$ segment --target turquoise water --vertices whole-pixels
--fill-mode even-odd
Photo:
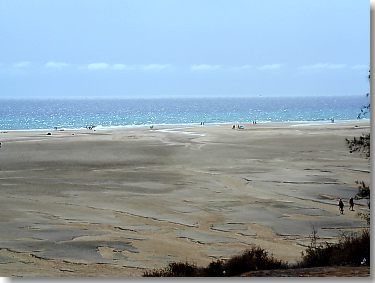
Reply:
[[[161,124],[198,124],[202,122],[206,124],[215,123],[246,123],[255,120],[259,122],[289,122],[293,121],[306,122],[320,122],[329,121],[332,116],[336,121],[356,119],[362,105],[369,103],[369,99],[364,95],[357,96],[329,97],[261,97],[237,98],[205,98],[163,99],[102,99],[70,100],[0,100],[0,130],[16,130],[51,129],[55,127],[70,128],[83,128],[90,124],[102,127],[154,125]]]

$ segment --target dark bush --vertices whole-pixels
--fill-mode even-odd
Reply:
[[[259,247],[253,247],[242,254],[233,257],[225,261],[220,260],[211,262],[207,267],[198,267],[194,264],[178,262],[170,263],[167,268],[151,271],[147,271],[142,275],[145,277],[212,277],[239,276],[246,272],[260,270],[266,270],[308,267],[331,266],[352,265],[350,266],[366,265],[370,265],[370,233],[368,227],[359,234],[354,233],[342,235],[338,243],[334,244],[326,243],[317,243],[318,238],[315,228],[311,237],[311,244],[302,255],[302,261],[291,267],[285,262],[268,255],[268,252]]]
[[[147,271],[142,275],[145,277],[193,277],[200,276],[200,268],[199,268],[193,264],[191,264],[187,262],[183,263],[184,262],[173,262],[168,265],[168,267],[163,269],[155,270],[148,272]]]
[[[220,260],[218,260],[210,263],[207,267],[203,269],[203,276],[212,277],[220,277],[225,276],[224,267],[224,262]]]
[[[302,261],[297,265],[300,267],[309,267],[341,265],[351,265],[355,266],[360,265],[370,265],[370,236],[369,229],[364,229],[360,235],[353,233],[349,235],[343,235],[337,244],[331,244],[327,243],[308,247],[302,257]]]
[[[164,269],[156,270],[144,273],[143,277],[211,277],[234,276],[239,276],[245,272],[257,270],[274,269],[288,268],[287,263],[276,259],[272,256],[268,256],[268,252],[259,247],[254,247],[249,250],[247,250],[241,255],[233,257],[226,261],[220,261],[220,260],[211,262],[207,267],[203,268],[187,263],[170,263],[168,267]]]
[[[358,198],[370,198],[370,189],[369,185],[366,185],[364,181],[358,181],[357,179],[356,184],[360,185],[358,187],[357,199]]]
[[[287,268],[287,263],[276,259],[272,256],[268,255],[267,251],[259,247],[254,247],[251,249],[246,251],[241,255],[232,257],[225,263],[224,268],[226,276],[236,276],[241,274],[245,272],[259,270],[276,269]]]
[[[190,264],[186,262],[187,263],[171,263],[169,264],[171,275],[172,273],[174,277],[190,277],[199,276],[199,267],[198,269],[196,265]]]
[[[370,134],[361,134],[363,135],[358,138],[357,137],[353,137],[353,139],[349,139],[347,138],[345,139],[349,148],[351,154],[353,152],[358,152],[368,158],[370,157]]]

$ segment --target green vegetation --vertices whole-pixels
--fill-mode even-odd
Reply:
[[[361,112],[358,114],[357,119],[359,119],[363,118],[369,114],[370,112],[370,103],[367,104],[362,106],[361,108]],[[371,75],[371,69],[369,69],[368,74],[368,79],[370,83]],[[370,93],[367,93],[366,96],[369,97],[370,97]]]
[[[350,153],[357,152],[358,152],[368,158],[370,157],[370,133],[366,134],[362,134],[359,138],[355,137],[352,138],[354,139],[350,139],[346,138],[346,141],[348,145],[350,152]]]
[[[343,234],[340,238],[339,242],[335,244],[325,243],[317,244],[317,238],[315,230],[310,245],[302,255],[302,260],[297,265],[297,267],[308,267],[331,266],[348,265],[352,266],[365,265],[370,265],[370,233],[368,227],[359,234],[354,233],[348,234]]]
[[[235,276],[239,276],[243,273],[250,271],[259,270],[280,269],[284,269],[288,268],[288,264],[269,255],[267,251],[259,247],[252,247],[251,249],[247,250],[242,255],[235,256],[226,261],[219,260],[211,262],[207,267],[198,267],[194,264],[178,262],[170,263],[167,268],[145,272],[143,276],[146,277],[216,277]]]
[[[364,198],[369,199],[370,197],[370,189],[369,185],[366,185],[364,181],[358,181],[357,179],[356,184],[360,185],[358,186],[358,190],[359,190],[356,196],[358,198]]]
[[[357,152],[363,155],[368,159],[370,158],[370,133],[366,133],[368,134],[363,134],[358,138],[355,137],[352,139],[345,138],[349,148],[350,153]],[[356,196],[358,198],[365,198],[370,199],[370,186],[366,185],[364,181],[358,181],[358,179],[355,183],[359,185],[359,191]],[[358,119],[365,117],[370,111],[370,102],[366,105],[362,106],[361,111],[358,115]],[[368,74],[369,82],[371,77],[371,68]],[[368,98],[370,95],[368,92],[366,95]]]
[[[259,270],[286,269],[328,266],[337,266],[350,265],[348,266],[370,265],[370,236],[369,229],[365,228],[359,235],[355,233],[342,235],[338,243],[334,244],[326,243],[317,244],[318,240],[317,232],[313,228],[313,233],[310,237],[311,241],[310,245],[302,255],[301,261],[294,265],[290,265],[286,262],[277,259],[269,255],[267,251],[259,247],[253,247],[240,255],[234,256],[227,260],[219,260],[211,262],[207,267],[199,267],[194,264],[186,262],[172,262],[166,268],[147,271],[142,275],[145,277],[220,277],[239,276],[244,273]]]

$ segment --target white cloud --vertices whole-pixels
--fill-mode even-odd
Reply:
[[[171,67],[171,65],[167,64],[149,64],[145,65],[140,65],[140,69],[142,70],[151,71],[158,71],[167,69]]]
[[[323,63],[315,63],[317,64],[309,65],[305,65],[300,67],[300,69],[306,70],[323,69],[342,69],[348,66],[345,64],[341,64]]]
[[[131,67],[127,65],[123,64],[114,64],[110,67],[114,70],[127,70],[131,69]]]
[[[195,64],[190,66],[190,70],[193,71],[215,71],[219,70],[224,71],[242,71],[251,69],[254,67],[251,65],[246,64],[242,65],[235,65],[229,66],[221,65],[199,64]]]
[[[13,67],[18,68],[25,68],[30,66],[31,64],[31,62],[29,61],[19,61],[21,62],[17,62],[13,64]]]
[[[195,65],[191,65],[190,67],[191,71],[212,71],[222,69],[222,66],[220,65],[216,65],[202,64],[199,64]]]
[[[105,69],[112,70],[120,71],[124,70],[145,71],[158,71],[165,70],[172,67],[171,66],[170,64],[154,64],[134,65],[128,65],[120,63],[110,64],[104,62],[100,62],[98,63],[92,63],[87,65],[87,69],[92,70],[107,70]]]
[[[257,69],[262,70],[276,70],[281,68],[282,66],[282,64],[266,64],[261,66]]]
[[[110,65],[107,63],[101,62],[99,63],[91,63],[87,65],[87,69],[92,70],[102,70],[110,68]]]
[[[353,66],[350,68],[355,69],[369,69],[369,65],[359,64]]]
[[[234,66],[230,69],[237,70],[247,70],[253,68],[253,66],[249,65],[243,65],[239,66]]]
[[[67,67],[68,65],[67,63],[61,62],[57,62],[49,61],[51,62],[47,62],[44,66],[47,68],[60,68]]]

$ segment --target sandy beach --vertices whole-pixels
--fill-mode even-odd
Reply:
[[[344,140],[371,131],[368,120],[329,124],[246,124],[243,130],[231,129],[231,125],[169,126],[103,130],[82,130],[46,131],[9,131],[0,133],[0,206],[0,275],[16,277],[110,277],[141,276],[145,270],[164,267],[171,261],[187,261],[203,266],[216,259],[224,259],[240,253],[252,245],[260,245],[276,257],[292,263],[297,261],[310,242],[309,236],[315,226],[321,240],[336,242],[341,232],[359,231],[366,224],[356,213],[368,211],[366,200],[356,200],[355,211],[349,211],[348,199],[358,192],[356,180],[370,181],[370,162],[358,154],[350,154]],[[345,212],[341,216],[337,206],[338,198],[344,198]]]

